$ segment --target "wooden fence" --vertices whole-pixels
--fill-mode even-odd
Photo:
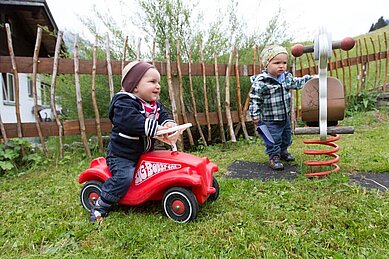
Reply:
[[[121,75],[122,67],[128,62],[124,60],[119,61],[110,59],[109,51],[105,61],[96,59],[96,43],[92,60],[79,60],[77,37],[74,41],[74,59],[61,59],[58,54],[63,33],[58,34],[54,58],[38,58],[41,34],[39,28],[33,57],[16,57],[13,53],[11,39],[8,26],[6,26],[10,56],[0,56],[0,73],[14,73],[16,81],[15,92],[17,123],[3,123],[0,116],[1,135],[2,141],[6,141],[10,138],[39,137],[46,155],[45,137],[58,136],[60,145],[60,156],[63,157],[63,136],[80,135],[87,155],[90,156],[87,134],[97,135],[100,150],[103,150],[102,135],[111,131],[110,121],[106,118],[100,118],[95,95],[95,75],[107,75],[109,83],[109,95],[113,96],[113,75]],[[203,56],[200,63],[192,63],[190,53],[188,63],[181,63],[180,51],[179,46],[177,52],[178,62],[170,63],[170,48],[167,42],[166,49],[166,62],[151,61],[160,72],[162,76],[166,76],[169,90],[169,98],[173,117],[180,123],[190,122],[195,126],[186,132],[191,146],[200,140],[206,145],[214,140],[216,133],[223,143],[228,140],[235,142],[240,132],[247,139],[249,135],[245,124],[251,120],[246,112],[248,107],[248,90],[243,92],[241,85],[241,79],[260,72],[262,68],[257,63],[259,50],[254,47],[252,64],[239,64],[239,50],[232,48],[227,64],[218,64],[218,58],[215,53],[213,64],[205,64]],[[334,50],[328,66],[329,74],[338,78],[342,81],[346,96],[367,90],[382,92],[388,90],[388,61],[389,51],[386,32],[376,38],[357,40],[354,49],[350,51]],[[76,100],[78,120],[61,120],[55,110],[55,97],[56,79],[58,74],[73,74],[75,78]],[[35,106],[34,113],[37,119],[35,123],[27,123],[20,121],[19,97],[18,73],[31,73],[33,80],[33,91]],[[51,106],[55,120],[51,122],[41,122],[38,117],[37,107],[36,76],[40,74],[51,74]],[[81,87],[91,86],[81,86],[79,77],[82,73],[92,75],[92,84],[91,88],[95,115],[95,119],[84,119],[82,104]],[[307,54],[293,60],[293,71],[296,76],[301,76],[305,74],[317,74],[316,62],[311,54]],[[193,77],[202,77],[203,98],[205,106],[204,112],[197,112],[197,99],[193,93]],[[191,92],[191,113],[186,112],[183,97],[184,92],[183,78],[188,79],[189,85],[184,87]],[[299,117],[300,94],[295,92],[295,115]],[[208,104],[211,100],[217,104],[215,109],[211,110]],[[232,102],[237,105],[231,106],[231,92],[236,99]],[[221,95],[220,89],[224,90],[225,96]],[[107,38],[107,49],[109,50],[109,39]],[[212,80],[212,85],[208,84],[210,76]],[[191,134],[196,131],[197,139]],[[225,83],[220,85],[221,77]],[[249,89],[249,85],[244,88]]]

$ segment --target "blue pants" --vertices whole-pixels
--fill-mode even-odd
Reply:
[[[137,161],[130,160],[125,158],[114,156],[108,150],[107,154],[106,161],[112,175],[113,176],[103,183],[102,189],[101,196],[103,200],[112,204],[118,202],[127,192],[129,188],[133,178],[135,169],[136,169]]]
[[[280,121],[264,121],[262,122],[266,125],[274,140],[274,144],[267,141],[265,141],[266,148],[265,153],[269,155],[270,159],[271,158],[275,155],[279,155],[283,153],[287,152],[288,147],[292,144],[292,131],[291,126],[290,119],[286,119],[288,120]]]

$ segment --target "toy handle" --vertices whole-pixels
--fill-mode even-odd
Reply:
[[[355,41],[354,39],[350,37],[347,37],[340,41],[333,41],[332,44],[332,49],[341,49],[347,51],[351,49],[355,46]],[[303,46],[302,44],[296,44],[292,46],[291,51],[291,52],[294,57],[299,57],[304,53],[309,53],[314,52],[314,45]]]
[[[185,123],[187,124],[178,125],[170,128],[157,131],[157,134],[155,138],[163,142],[172,146],[172,150],[175,151],[177,151],[176,142],[180,136],[183,132],[183,131],[192,126],[192,124],[190,123]],[[167,139],[161,136],[165,134],[169,134],[168,135]]]

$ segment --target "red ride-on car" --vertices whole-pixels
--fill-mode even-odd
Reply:
[[[208,200],[213,201],[217,199],[219,195],[219,187],[217,179],[212,175],[219,170],[217,165],[210,162],[207,157],[202,158],[189,154],[177,151],[175,144],[180,134],[187,128],[192,125],[189,123],[158,132],[158,135],[165,134],[169,134],[169,142],[172,146],[172,151],[168,150],[158,150],[146,153],[141,156],[134,174],[134,178],[127,193],[119,200],[119,204],[131,206],[139,205],[150,200],[162,200],[162,206],[163,210],[168,217],[177,222],[183,223],[193,220],[197,217],[199,209],[199,204],[202,204]],[[102,183],[112,176],[103,156],[91,161],[89,168],[81,173],[78,179],[79,183],[84,183],[80,195],[80,199],[83,207],[89,211],[94,203],[100,195]]]

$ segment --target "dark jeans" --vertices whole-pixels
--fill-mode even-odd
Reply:
[[[112,175],[112,177],[107,180],[103,185],[101,195],[102,199],[110,203],[115,203],[119,201],[127,192],[129,188],[133,178],[135,169],[136,169],[137,161],[133,161],[125,158],[113,156],[109,151],[107,154],[106,161]]]
[[[287,152],[287,148],[292,144],[292,133],[291,124],[289,119],[282,121],[263,121],[266,125],[273,138],[275,143],[273,144],[274,143],[265,142],[266,148],[265,153],[269,155],[270,159],[271,158],[275,155],[279,155],[282,153]]]

